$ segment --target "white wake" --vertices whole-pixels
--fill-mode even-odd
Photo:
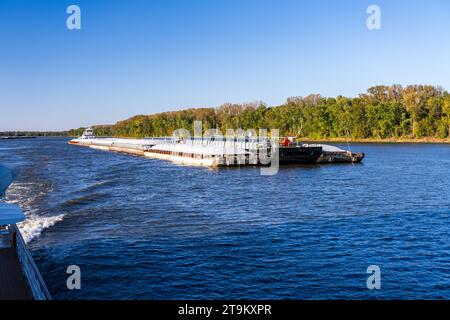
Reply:
[[[63,220],[65,214],[56,215],[58,216],[46,217],[39,216],[32,214],[27,214],[25,221],[17,224],[21,232],[25,242],[27,243],[32,240],[36,238],[46,229],[51,227],[57,223]]]

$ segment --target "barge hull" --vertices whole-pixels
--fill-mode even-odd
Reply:
[[[322,152],[322,147],[281,147],[279,150],[279,161],[280,165],[308,164],[312,164],[316,163]]]
[[[166,141],[152,141],[146,140],[144,144],[135,141],[131,144],[123,139],[76,139],[69,141],[69,144],[88,147],[99,150],[106,151],[112,151],[143,156],[148,158],[164,160],[184,165],[196,166],[219,167],[262,166],[268,165],[259,158],[260,153],[259,149],[253,149],[256,145],[245,142],[236,142],[230,145],[227,141],[206,140],[206,143],[198,142],[194,140],[186,142],[166,143]],[[318,146],[306,146],[298,144],[294,145],[275,147],[279,154],[278,165],[315,164],[322,153],[322,147]],[[270,149],[266,151],[270,155]]]
[[[170,161],[178,164],[194,166],[200,166],[215,167],[219,166],[218,158],[213,158],[203,159],[195,158],[165,154],[156,153],[150,152],[144,152],[145,157],[151,158],[152,159],[156,159]]]
[[[332,163],[361,163],[364,158],[365,158],[365,154],[363,153],[338,152],[323,152],[322,154],[317,161],[317,163],[321,164]]]

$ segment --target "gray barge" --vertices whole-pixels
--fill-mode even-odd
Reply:
[[[317,146],[310,146],[299,143],[286,145],[281,145],[277,142],[273,143],[270,139],[265,139],[246,137],[229,137],[217,136],[213,137],[167,138],[128,139],[118,138],[96,138],[93,134],[91,129],[87,129],[81,138],[69,140],[69,144],[89,147],[106,151],[113,151],[145,156],[149,158],[165,160],[187,165],[197,166],[220,167],[245,166],[264,166],[270,164],[274,154],[278,155],[279,165],[304,164],[314,164],[321,155],[322,148]]]
[[[316,162],[322,164],[331,163],[361,163],[365,157],[365,153],[361,153],[353,152],[348,150],[344,150],[334,146],[321,144],[313,144],[312,146],[322,147],[322,152],[320,156]]]

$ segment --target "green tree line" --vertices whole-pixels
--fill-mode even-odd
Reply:
[[[69,132],[65,131],[2,131],[4,132],[0,132],[0,137],[4,136],[5,137],[52,137],[67,136]]]
[[[148,115],[138,115],[110,126],[94,126],[94,133],[99,136],[144,137],[153,136],[167,136],[172,134],[174,130],[184,128],[192,131],[194,120],[202,121],[204,130],[210,128],[218,128],[224,133],[228,129],[279,129],[281,134],[313,139],[344,138],[364,139],[369,138],[422,138],[426,137],[447,138],[450,133],[450,94],[441,87],[425,85],[413,85],[404,87],[400,85],[370,87],[365,93],[353,98],[341,96],[335,97],[325,97],[315,94],[304,97],[291,97],[282,105],[269,107],[262,102],[242,104],[234,104],[228,103],[216,108],[199,108]],[[82,134],[83,128],[69,131],[70,136]]]

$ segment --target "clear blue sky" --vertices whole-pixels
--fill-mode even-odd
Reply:
[[[283,103],[287,97],[317,93],[327,96],[345,95],[354,96],[375,84],[427,84],[440,85],[450,91],[450,0],[411,1],[401,0],[344,0],[277,1],[253,0],[30,0],[0,0],[0,130],[59,130],[94,124],[113,123],[136,114],[147,114],[190,107],[217,106],[226,102],[240,102],[263,101],[271,105]],[[366,9],[371,4],[380,5],[382,15],[382,30],[370,32],[366,27]],[[66,7],[71,4],[79,5],[82,12],[82,30],[69,31],[66,27]]]

